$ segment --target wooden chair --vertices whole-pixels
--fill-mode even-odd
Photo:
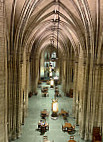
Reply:
[[[102,136],[100,134],[100,127],[93,127],[93,131],[92,142],[102,142]]]
[[[39,79],[38,84],[40,85],[42,83]]]
[[[47,136],[43,136],[43,142],[47,141],[48,139],[48,137]]]
[[[30,91],[28,96],[29,98],[32,97],[33,93],[31,92]]]

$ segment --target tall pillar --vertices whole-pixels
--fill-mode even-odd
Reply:
[[[8,80],[7,87],[7,95],[8,93],[7,102],[7,114],[9,115],[7,115],[8,129],[8,137],[10,141],[11,137],[11,133],[10,135],[11,132],[10,121],[10,110],[11,112],[10,105],[10,61],[8,61],[7,64],[8,77],[7,82]]]
[[[91,57],[91,62],[89,63],[90,65],[90,69],[88,75],[89,80],[88,81],[88,88],[86,88],[88,92],[87,92],[86,96],[87,95],[86,99],[87,97],[86,101],[87,101],[86,111],[85,126],[85,135],[84,139],[87,140],[89,140],[89,137],[92,137],[91,126],[91,117],[92,119],[91,112],[91,99],[92,95],[91,97],[92,93],[91,95],[93,85],[92,81],[93,83],[93,60]]]
[[[22,62],[21,64],[19,54],[17,58],[18,59],[17,63],[18,61],[17,66],[17,87],[16,94],[16,98],[17,112],[16,110],[17,115],[15,116],[17,116],[16,120],[17,118],[16,125],[16,132],[17,138],[21,136],[21,125],[22,111],[21,104],[22,103],[21,100],[22,93],[21,95],[22,90],[21,92],[22,81],[21,78],[22,78],[21,74],[22,68]]]
[[[69,74],[69,60],[68,62],[69,59],[67,57],[66,62],[66,81],[65,79],[66,92],[67,94],[69,91],[69,79],[70,81]]]
[[[59,58],[60,66],[59,78],[60,84],[62,81],[62,66],[63,68],[62,63],[62,59]]]
[[[81,118],[80,131],[81,138],[84,138],[85,134],[85,124],[86,112],[87,100],[86,96],[87,98],[87,94],[88,80],[87,82],[88,78],[88,63],[84,64],[83,68],[84,66],[83,70],[84,74],[83,72],[84,75],[83,80],[83,88],[82,93],[83,95],[83,99],[81,107]]]
[[[102,120],[103,116],[103,64],[100,64],[100,70],[99,74],[100,72],[99,76],[100,84],[99,88],[99,92],[98,95],[99,93],[99,98],[98,111],[98,117],[97,126],[100,127],[102,137],[103,135],[103,118]]]
[[[7,52],[6,37],[5,39],[6,35],[6,28],[5,13],[4,0],[3,0],[1,1],[0,2],[0,142],[6,142],[8,141],[7,124]]]
[[[76,61],[75,64],[74,78],[74,84],[73,97],[73,108],[72,113],[73,111],[73,116],[76,117],[76,98],[77,88],[78,74],[78,61]]]
[[[63,88],[62,89],[65,95],[66,91],[66,58],[64,58],[62,62],[63,62],[62,73],[62,86]]]
[[[16,136],[16,106],[17,108],[16,99],[16,84],[17,86],[16,82],[17,78],[16,74],[17,76],[16,71],[16,61],[15,57],[16,56],[12,57],[12,69],[11,67],[12,74],[11,72],[12,79],[12,83],[11,81],[12,85],[11,83],[12,87],[12,96],[11,101],[12,107],[10,108],[12,112],[11,114],[12,116],[11,115],[12,119],[12,128],[11,126],[12,132],[12,138],[14,141],[17,137]]]
[[[28,92],[29,78],[29,70],[30,64],[27,56],[26,65],[26,79],[25,92],[25,117],[27,117],[28,113]]]
[[[13,113],[12,108],[13,108],[12,103],[12,90],[13,86],[12,88],[13,82],[13,78],[12,73],[13,75],[12,66],[12,59],[11,57],[9,62],[8,60],[8,67],[7,65],[8,70],[7,68],[8,75],[8,79],[7,90],[7,95],[8,93],[7,97],[8,95],[7,100],[7,112],[8,116],[7,114],[8,126],[8,134],[9,142],[12,138],[12,111]]]
[[[102,115],[103,111],[102,106],[103,108],[103,95],[100,94],[103,94],[102,86],[102,82],[103,78],[102,77],[103,71],[101,66],[99,65],[101,64],[95,64],[94,71],[94,78],[93,87],[94,85],[93,90],[93,98],[92,103],[93,101],[92,106],[92,110],[91,125],[91,134],[93,130],[93,127],[100,127],[101,129],[102,132],[102,124],[103,126],[102,121]],[[91,136],[90,137],[91,139]]]
[[[33,92],[36,93],[38,84],[39,76],[39,60],[38,56],[40,55],[36,54],[36,58],[35,56],[33,63],[34,62],[33,66],[34,70],[34,74],[33,83]]]

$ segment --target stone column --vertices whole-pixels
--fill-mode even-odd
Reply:
[[[29,72],[30,64],[27,56],[26,65],[26,79],[25,92],[25,117],[29,116],[28,115],[28,88],[29,82],[29,78],[28,75],[29,77]]]
[[[76,61],[75,64],[74,79],[74,84],[73,97],[73,108],[72,113],[73,111],[73,116],[76,117],[76,95],[77,91],[75,90],[77,90],[77,86],[78,76],[78,61]]]
[[[60,79],[61,77],[62,88],[63,90],[63,73],[64,75],[63,68],[64,68],[63,59],[60,59],[61,63],[60,65],[61,67],[61,72],[60,77],[61,75]]]
[[[20,62],[20,77],[21,75],[20,80],[20,84],[19,82],[20,86],[20,105],[21,117],[20,115],[21,119],[20,117],[21,123],[22,124],[24,124],[24,118],[23,120],[24,116],[23,118],[24,113],[23,115],[24,111],[24,108],[23,110],[24,105],[25,95],[25,82],[26,74],[25,61],[26,60],[23,54],[22,56],[21,54],[22,58]]]
[[[33,66],[32,68],[33,63],[33,59],[31,57],[30,64],[30,91],[34,90],[33,89],[32,87],[34,86],[32,85],[33,83]]]
[[[80,131],[81,138],[84,138],[85,132],[85,125],[86,111],[87,101],[86,97],[87,93],[86,94],[87,86],[87,82],[88,70],[87,72],[88,68],[88,64],[84,63],[84,67],[83,65],[84,69],[83,69],[84,71],[83,75],[84,73],[83,82],[83,89],[81,93],[83,94],[83,99],[81,107],[81,120],[80,129],[79,127]]]
[[[99,77],[100,81],[99,92],[99,98],[98,111],[98,119],[97,126],[100,127],[101,131],[101,135],[103,136],[103,64],[100,64],[100,70],[99,74],[100,72]]]
[[[92,114],[91,129],[91,134],[94,126],[97,127],[99,126],[101,129],[101,131],[103,126],[102,121],[102,117],[103,109],[102,111],[103,103],[103,95],[100,94],[103,94],[103,90],[100,88],[102,88],[101,85],[102,87],[102,82],[103,78],[102,77],[103,71],[101,67],[100,68],[100,64],[95,65],[97,64],[95,64],[94,73],[94,80],[93,85],[94,83],[93,94],[93,101],[92,110]]]
[[[66,62],[66,79],[65,80],[66,92],[67,94],[69,91],[69,62],[67,57]]]
[[[61,84],[62,80],[62,62],[60,58],[59,59],[59,65],[60,63],[59,70],[59,81]]]
[[[37,53],[36,56],[34,59],[34,65],[33,63],[34,71],[34,80],[33,83],[34,81],[33,86],[33,92],[36,93],[38,84],[39,74],[39,55]]]
[[[68,79],[69,91],[72,87],[72,78],[71,80],[72,76],[72,58],[70,54],[69,61],[69,68],[68,66],[69,72],[68,70],[69,77]]]
[[[62,88],[65,95],[66,91],[66,58],[64,58],[63,61],[63,66],[62,70],[63,74],[62,79],[62,87],[64,88]]]
[[[7,64],[8,65],[7,68],[8,75],[8,79],[6,80],[8,80],[7,87],[7,96],[8,94],[7,101],[7,115],[8,129],[8,137],[10,141],[11,139],[11,134],[12,136],[11,131],[11,110],[12,112],[11,107],[11,103],[10,105],[11,99],[11,63],[9,60]]]
[[[59,58],[59,63],[60,61],[59,65],[60,64],[59,68],[60,67],[59,77],[59,81],[60,81],[62,87],[63,84],[62,79],[63,81],[63,59],[61,58]],[[62,88],[62,89],[63,89],[64,88]]]
[[[7,64],[8,77],[7,82],[8,80],[7,87],[7,96],[8,94],[7,101],[7,115],[8,129],[8,137],[10,141],[11,138],[11,133],[10,135],[11,131],[11,129],[10,125],[11,127],[10,122],[10,92],[11,94],[10,89],[10,61],[8,61]]]
[[[86,112],[85,127],[85,135],[84,139],[86,140],[90,140],[88,139],[92,136],[91,129],[91,116],[92,118],[91,113],[91,97],[92,93],[91,95],[93,84],[93,58],[91,58],[91,62],[88,64],[90,64],[90,68],[88,76],[89,79],[88,82],[89,80],[88,85],[87,92],[88,90],[87,95],[87,101]]]
[[[86,62],[84,62],[83,65],[83,82],[82,91],[80,93],[79,108],[79,132],[81,135],[82,129],[82,122],[83,124],[82,120],[84,116],[83,115],[83,110],[84,96],[84,92],[85,88],[83,87],[85,87],[86,79]]]
[[[12,132],[12,139],[15,140],[16,138],[16,106],[17,108],[16,103],[16,84],[17,86],[16,82],[17,78],[16,77],[16,61],[15,57],[16,56],[12,57],[12,69],[11,67],[12,74],[11,72],[12,80],[12,96],[11,101],[12,107],[10,108],[12,112],[12,117],[11,115],[12,119],[12,128],[11,126]]]
[[[12,129],[13,123],[12,119],[14,118],[12,118],[13,114],[13,104],[12,100],[13,92],[13,69],[12,71],[13,67],[13,60],[11,55],[10,60],[10,79],[9,77],[10,81],[10,98],[9,102],[10,108],[9,107],[10,117],[9,115],[10,119],[10,123],[9,121],[10,129],[10,139],[12,139],[12,135],[13,133]]]
[[[5,36],[6,38],[6,28],[5,13],[4,0],[3,0],[1,1],[0,2],[0,142],[6,142],[8,141],[7,128],[7,54],[6,41]]]
[[[81,116],[82,114],[82,119],[81,119],[82,121],[80,127],[81,132],[80,130],[81,138],[82,138],[86,140],[88,139],[89,135],[89,123],[90,107],[90,100],[92,85],[91,87],[92,83],[92,78],[93,62],[93,58],[91,54],[88,54],[88,56],[85,63],[86,63],[86,67],[84,69],[84,75],[83,82],[84,80],[83,85],[83,93],[82,91],[83,96],[83,100],[82,111]]]
[[[98,81],[97,82],[98,78],[98,73],[99,69],[98,71],[98,66],[95,66],[93,74],[94,75],[94,79],[93,86],[94,86],[93,91],[93,106],[92,117],[91,128],[91,132],[93,130],[93,126],[96,126],[97,124],[96,120],[97,122],[96,118],[97,120],[97,106],[98,108],[97,104],[98,106],[97,101],[98,97],[97,99],[98,95],[97,97],[98,93],[97,95]]]
[[[20,58],[18,54],[17,60],[18,58],[17,65],[17,84],[16,97],[16,101],[17,109],[16,107],[17,111],[16,110],[17,114],[17,116],[16,120],[17,118],[16,125],[16,133],[17,137],[20,137],[21,135],[21,123],[22,113],[21,102],[21,98],[22,94],[21,93],[22,91],[21,90],[22,82],[21,77],[22,79],[21,73],[22,63],[20,63]]]

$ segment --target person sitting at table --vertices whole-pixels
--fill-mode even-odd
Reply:
[[[58,114],[64,116],[68,116],[70,114],[63,109],[60,110],[62,111]]]

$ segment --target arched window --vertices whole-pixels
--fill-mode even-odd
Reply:
[[[50,57],[50,53],[46,52],[45,53],[44,58],[47,59],[51,58]]]
[[[51,56],[52,59],[56,59],[56,52],[53,52]]]

